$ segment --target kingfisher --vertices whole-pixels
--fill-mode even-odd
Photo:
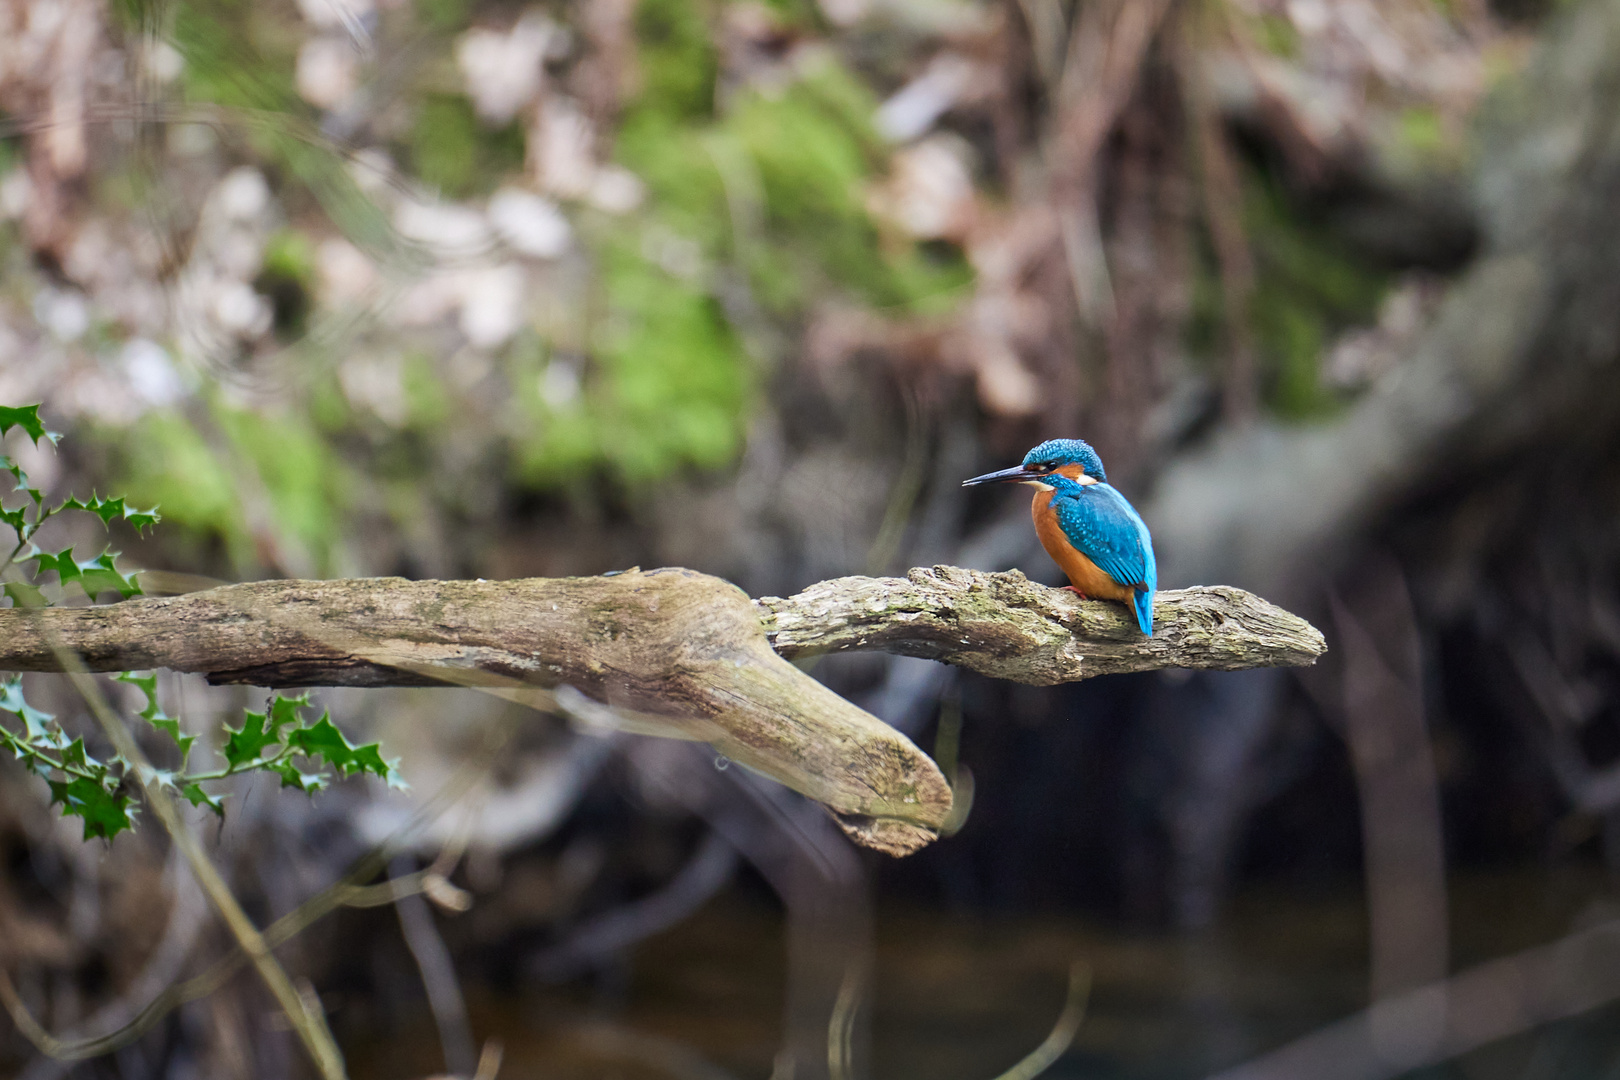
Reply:
[[[1149,530],[1139,514],[1119,491],[1108,483],[1102,460],[1088,443],[1077,439],[1052,439],[1029,450],[1020,465],[965,480],[963,486],[1005,482],[1029,484],[1037,489],[1031,511],[1035,529],[1044,548],[1072,583],[1064,587],[1082,597],[1120,601],[1133,611],[1142,634],[1152,636],[1152,607],[1157,581],[1156,565]]]

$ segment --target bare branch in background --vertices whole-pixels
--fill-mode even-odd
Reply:
[[[477,1055],[468,1019],[466,1002],[457,978],[452,957],[436,928],[427,902],[418,892],[410,891],[399,896],[395,904],[403,936],[420,972],[439,1035],[447,1073],[458,1076],[471,1076],[477,1068]],[[417,871],[413,856],[405,854],[396,857],[390,865],[390,874],[397,880]]]
[[[1363,590],[1349,602],[1333,597],[1334,616],[1343,651],[1344,736],[1349,748],[1361,804],[1371,952],[1369,1032],[1379,1055],[1392,1058],[1420,1056],[1442,1040],[1445,1029],[1446,999],[1434,989],[1449,971],[1449,927],[1439,785],[1424,714],[1417,624],[1400,570],[1392,560],[1369,559],[1362,565]],[[1403,993],[1399,1007],[1388,1003]],[[1427,1000],[1417,988],[1428,986]]]
[[[205,896],[184,865],[177,849],[171,849],[169,874],[173,890],[172,906],[164,934],[139,975],[117,999],[105,1005],[73,1030],[53,1039],[25,1013],[12,1009],[13,1018],[20,1030],[28,1031],[31,1042],[45,1055],[35,1060],[22,1075],[23,1080],[55,1080],[71,1069],[71,1058],[51,1058],[48,1046],[59,1052],[78,1044],[99,1045],[127,1030],[131,1039],[145,1029],[138,1023],[150,1004],[176,983],[206,923],[207,905]]]
[[[738,862],[736,849],[716,832],[706,837],[694,855],[666,885],[654,893],[587,919],[559,944],[534,955],[526,963],[526,969],[545,981],[560,981],[570,978],[691,916],[731,882]]]

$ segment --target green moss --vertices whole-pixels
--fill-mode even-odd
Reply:
[[[325,572],[327,551],[340,535],[348,475],[331,450],[304,418],[294,415],[274,417],[218,405],[212,419],[224,442],[212,443],[185,415],[160,410],[146,414],[130,429],[105,436],[119,466],[115,478],[134,502],[161,504],[165,526],[191,533],[196,540],[220,540],[237,567],[252,567],[258,560],[242,493],[244,481],[261,485],[273,516],[270,525],[281,535],[312,555],[318,570]]]
[[[418,19],[430,29],[443,33],[458,31],[470,24],[472,9],[471,0],[413,0],[412,7]]]
[[[272,416],[253,411],[219,407],[214,418],[243,464],[255,471],[271,503],[277,531],[300,542],[315,558],[322,570],[329,545],[340,535],[347,473],[329,447],[303,416],[292,414]]]
[[[172,42],[185,59],[183,86],[189,100],[263,111],[268,115],[308,115],[309,109],[295,93],[294,78],[296,51],[302,35],[294,28],[274,26],[266,8],[234,0],[217,0],[212,2],[177,4],[172,15]]]
[[[1401,111],[1398,118],[1398,130],[1402,144],[1419,157],[1436,158],[1447,156],[1453,150],[1444,130],[1442,119],[1438,111],[1432,107],[1412,106]]]
[[[448,390],[439,377],[431,356],[420,352],[412,352],[405,357],[402,378],[410,426],[420,430],[432,430],[446,424],[451,420],[452,406]]]
[[[884,246],[864,207],[864,189],[882,166],[881,151],[867,121],[876,103],[842,70],[829,63],[817,74],[777,96],[749,95],[725,122],[749,153],[761,179],[771,243],[749,268],[762,301],[777,313],[786,313],[827,287],[849,289],[874,306],[908,310],[961,289],[972,277],[959,253],[949,259],[928,255],[911,243]]]
[[[306,411],[312,422],[324,436],[338,437],[350,427],[352,420],[351,408],[334,373],[329,369],[310,384]]]
[[[300,282],[307,283],[313,280],[315,273],[315,248],[308,236],[294,229],[281,229],[267,240],[262,265],[263,271]]]
[[[627,111],[616,138],[616,156],[647,184],[649,199],[631,222],[601,220],[583,230],[597,257],[602,316],[593,329],[580,397],[570,403],[546,404],[540,389],[549,356],[543,342],[520,342],[509,351],[516,472],[524,484],[563,488],[607,472],[632,489],[682,468],[713,468],[729,463],[740,449],[755,374],[724,313],[703,281],[687,281],[657,266],[642,249],[642,238],[670,233],[697,244],[707,264],[739,264],[766,311],[793,320],[827,292],[848,293],[873,306],[915,312],[940,310],[955,302],[971,283],[971,269],[955,246],[885,239],[865,212],[865,189],[885,169],[887,149],[869,125],[876,100],[846,68],[829,60],[776,92],[739,94],[723,117],[713,117],[713,60],[705,7],[679,0],[643,0],[636,16],[644,93]]]
[[[812,0],[766,0],[766,4],[781,25],[789,28],[814,29],[822,25],[821,15]]]
[[[1371,321],[1390,280],[1387,272],[1359,258],[1325,228],[1305,220],[1289,203],[1279,187],[1265,178],[1256,178],[1248,185],[1245,218],[1258,272],[1251,307],[1254,334],[1265,381],[1264,394],[1267,405],[1282,417],[1300,419],[1332,410],[1339,399],[1319,382],[1319,369],[1324,348],[1342,330]]]
[[[696,0],[640,0],[634,17],[642,92],[639,99],[641,107],[683,118],[705,118],[713,114],[715,83],[718,65],[706,17],[707,5]]]
[[[698,241],[709,252],[719,251],[729,244],[731,225],[725,190],[713,156],[704,143],[709,127],[681,123],[664,110],[640,108],[627,117],[617,137],[617,157],[641,178],[647,186],[656,215],[678,234]]]
[[[591,367],[577,401],[556,407],[542,401],[539,388],[546,361],[540,350],[528,345],[508,359],[527,434],[516,455],[519,477],[530,485],[556,487],[605,468],[632,491],[682,468],[714,468],[728,463],[740,449],[745,412],[753,387],[747,358],[717,303],[703,291],[651,265],[623,237],[615,236],[603,248],[601,279],[607,313],[594,336]]]
[[[108,437],[116,446],[115,460],[123,465],[113,480],[122,486],[132,504],[161,506],[165,527],[183,528],[198,533],[218,536],[230,542],[246,539],[235,482],[205,439],[183,415],[156,410],[143,416],[131,430]]]
[[[1285,16],[1268,12],[1260,15],[1257,21],[1257,35],[1260,45],[1268,52],[1281,58],[1290,59],[1296,57],[1299,51],[1299,36],[1293,22]]]
[[[410,136],[409,155],[416,175],[450,197],[461,198],[493,190],[505,176],[521,168],[524,160],[524,134],[516,122],[493,132],[481,126],[467,97],[459,94],[429,94],[421,104]]]

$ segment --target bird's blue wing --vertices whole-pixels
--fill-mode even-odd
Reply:
[[[1156,567],[1149,530],[1129,502],[1111,485],[1099,483],[1079,488],[1073,492],[1061,491],[1054,496],[1051,504],[1061,528],[1075,548],[1121,585],[1142,587],[1150,592],[1156,588]]]

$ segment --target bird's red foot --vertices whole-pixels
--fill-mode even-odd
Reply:
[[[1062,587],[1063,590],[1070,591],[1083,600],[1090,599],[1076,587],[1072,585],[1067,585]]]

